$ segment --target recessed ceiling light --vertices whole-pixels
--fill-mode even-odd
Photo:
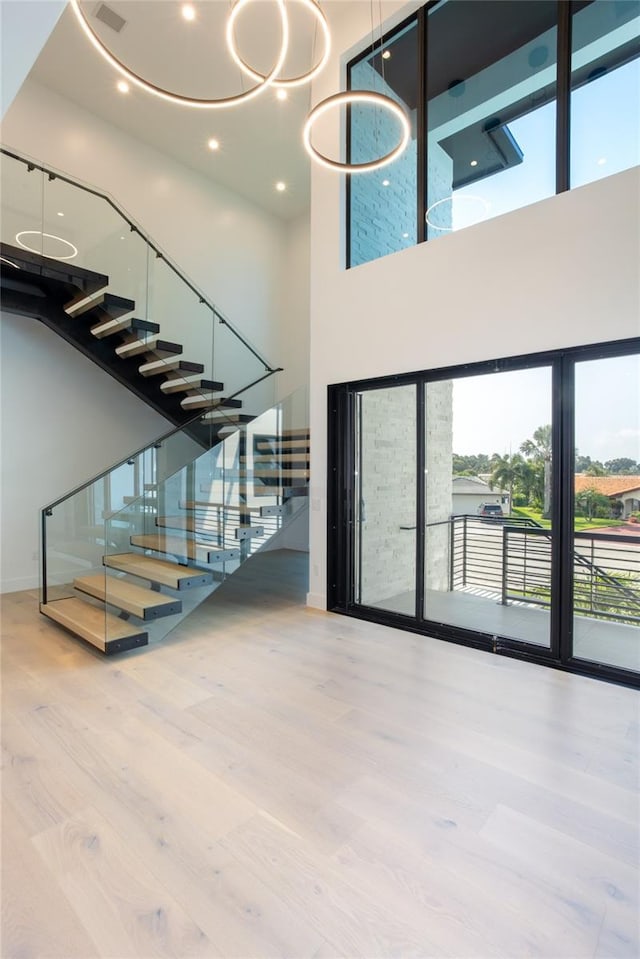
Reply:
[[[60,211],[58,211],[57,214],[60,217],[64,217],[64,212]]]
[[[386,60],[388,60],[391,56],[391,52],[387,49],[385,49],[382,53],[382,58]]]
[[[276,98],[281,101],[287,100],[288,96],[287,90],[283,88],[279,88],[276,92]]]
[[[276,181],[275,187],[278,192],[284,192],[286,189],[286,183],[282,181],[278,181],[277,183]]]
[[[403,238],[406,239],[409,237],[409,233],[408,232],[404,232],[402,235]]]
[[[193,5],[188,3],[184,3],[181,10],[183,18],[187,21],[194,21],[196,17],[196,13],[195,9]]]
[[[207,143],[208,147],[211,151],[217,151],[220,146],[220,142],[215,138],[210,138]]]
[[[124,94],[128,93],[130,91],[130,87],[127,81],[121,79],[117,83],[117,87],[118,91]]]
[[[385,178],[382,182],[382,186],[384,187],[388,187],[390,184],[390,180],[386,179]]]
[[[605,165],[607,161],[607,159],[606,157],[602,157],[598,159],[597,164],[601,166]]]
[[[470,166],[473,167],[477,166],[478,165],[478,161],[474,159],[475,160],[470,161]]]

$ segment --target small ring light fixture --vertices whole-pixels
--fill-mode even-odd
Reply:
[[[22,248],[47,258],[59,260],[70,260],[74,258],[78,255],[78,250],[76,246],[69,241],[59,236],[47,233],[37,230],[25,230],[16,234],[15,240]],[[26,236],[40,236],[44,239],[47,238],[61,243],[70,248],[72,252],[66,255],[59,255],[47,254],[23,242],[21,238]]]
[[[315,0],[297,0],[313,13],[317,19],[322,31],[324,39],[324,49],[320,60],[306,72],[296,77],[272,80],[272,84],[275,88],[296,87],[311,81],[319,74],[326,64],[331,50],[331,37],[329,27],[324,13]],[[227,30],[227,43],[230,54],[237,65],[254,80],[262,82],[266,81],[266,76],[256,71],[243,60],[237,50],[233,27],[231,31]]]
[[[425,214],[425,220],[427,225],[433,229],[443,232],[453,232],[453,226],[441,226],[432,222],[429,218],[430,214],[438,207],[445,203],[451,203],[453,206],[454,195],[443,198],[432,204],[427,210]],[[484,215],[481,219],[485,219],[490,210],[490,203],[483,197],[476,195],[466,194],[462,194],[454,198],[460,201],[478,203],[482,206]]]
[[[317,104],[308,116],[303,129],[303,143],[311,158],[326,168],[340,172],[355,174],[376,170],[387,165],[400,156],[407,146],[411,134],[410,123],[406,113],[400,105],[388,96],[371,91],[345,91],[329,97]],[[355,103],[362,103],[375,105],[384,108],[399,121],[401,130],[400,141],[394,149],[376,160],[358,164],[343,163],[329,158],[316,149],[311,142],[311,135],[314,123],[325,113],[337,106],[348,105]]]
[[[70,0],[70,4],[83,31],[98,53],[116,70],[129,81],[147,92],[178,105],[206,109],[212,109],[230,107],[249,100],[258,95],[264,90],[271,86],[282,67],[287,54],[289,39],[289,25],[284,0],[273,0],[277,5],[281,23],[281,46],[273,68],[270,73],[260,79],[256,86],[242,93],[233,96],[215,99],[194,98],[172,92],[154,84],[135,73],[111,53],[90,25],[80,6],[79,0]],[[245,5],[252,0],[237,0],[228,17],[226,29],[227,44],[229,48],[236,18]]]

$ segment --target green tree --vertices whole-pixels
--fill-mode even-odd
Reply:
[[[534,432],[532,438],[527,440],[521,445],[520,450],[531,462],[541,464],[543,468],[544,483],[543,494],[543,517],[547,519],[551,518],[551,489],[552,431],[551,424],[538,427]]]
[[[586,475],[595,476],[602,476],[607,475],[607,469],[598,461],[592,461],[588,468],[584,471]]]
[[[610,515],[611,509],[610,502],[607,496],[601,493],[594,488],[589,487],[583,490],[576,495],[576,504],[586,518],[590,520],[597,516],[606,516]]]
[[[631,474],[640,474],[640,464],[628,457],[620,457],[605,462],[604,465],[607,470],[612,474],[618,475]]]
[[[526,465],[522,457],[518,453],[511,455],[502,455],[494,454],[490,463],[491,471],[489,479],[489,484],[492,490],[497,485],[500,489],[509,489],[509,506],[511,511],[513,503],[513,495],[514,487],[520,482],[522,467]]]

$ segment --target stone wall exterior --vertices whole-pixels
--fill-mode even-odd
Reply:
[[[425,458],[426,478],[425,583],[425,589],[445,591],[449,588],[449,547],[450,527],[448,522],[452,509],[452,447],[453,425],[453,383],[449,380],[429,383],[426,388],[425,409],[426,427]]]
[[[364,518],[361,525],[361,580],[360,601],[365,604],[374,604],[415,589],[415,529],[416,411],[415,386],[403,386],[364,392],[362,398],[361,459],[360,463],[362,508]],[[411,525],[414,529],[400,529]]]

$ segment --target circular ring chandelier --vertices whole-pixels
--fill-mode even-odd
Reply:
[[[271,84],[277,88],[295,87],[309,82],[317,76],[327,63],[331,49],[331,39],[329,27],[324,13],[315,0],[296,0],[301,3],[315,15],[322,30],[324,39],[324,51],[319,61],[306,72],[296,77],[274,79]],[[261,82],[266,81],[266,76],[253,69],[238,53],[233,29],[227,28],[227,43],[230,54],[237,65],[254,80]],[[232,12],[236,10],[235,6]]]
[[[331,96],[317,104],[308,116],[303,129],[303,143],[310,156],[321,165],[331,170],[354,174],[372,171],[385,166],[392,162],[404,151],[409,141],[411,132],[409,120],[406,113],[398,103],[386,95],[370,91],[345,91]],[[355,164],[338,162],[326,156],[316,149],[311,142],[312,129],[318,118],[336,106],[347,105],[354,103],[363,103],[377,105],[387,110],[400,122],[401,136],[399,143],[394,149],[376,160]]]
[[[284,0],[272,0],[277,4],[281,23],[281,46],[273,69],[248,91],[233,96],[215,99],[194,98],[172,92],[152,83],[135,73],[111,53],[93,29],[81,9],[79,0],[70,0],[71,6],[83,31],[94,47],[108,63],[132,83],[144,90],[167,101],[181,105],[205,109],[223,108],[233,106],[251,99],[273,84],[275,78],[281,69],[287,54],[289,38],[289,25]],[[237,0],[228,17],[226,31],[227,45],[231,49],[235,21],[241,10],[250,0]]]
[[[52,259],[61,260],[70,260],[74,258],[78,255],[78,250],[76,246],[69,241],[59,236],[47,233],[37,230],[25,230],[17,233],[15,239],[19,246],[30,252]],[[43,253],[43,250],[36,249],[23,242],[21,238],[25,236],[41,236],[43,239],[48,238],[59,242],[70,248],[72,252],[66,255],[56,255]]]

